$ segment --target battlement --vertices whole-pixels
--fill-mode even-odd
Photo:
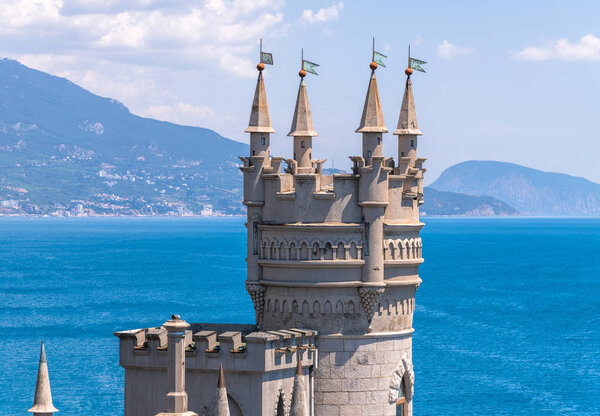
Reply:
[[[318,332],[308,329],[291,328],[274,331],[259,331],[255,325],[192,323],[190,329],[185,331],[186,368],[190,371],[217,371],[221,363],[226,371],[257,372],[262,373],[296,368],[297,353],[299,352],[303,367],[313,365],[316,353],[315,338]],[[113,333],[120,339],[120,365],[124,367],[167,368],[167,330],[161,326],[157,327],[121,331]]]

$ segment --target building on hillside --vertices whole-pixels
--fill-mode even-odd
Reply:
[[[204,204],[201,211],[201,216],[212,216],[213,214],[213,206],[210,204]]]
[[[419,212],[423,196],[424,159],[417,157],[418,128],[409,68],[397,127],[398,153],[396,160],[383,154],[384,121],[376,77],[377,64],[372,61],[364,107],[358,129],[362,139],[362,155],[351,156],[352,173],[323,174],[324,162],[313,149],[313,139],[317,137],[309,104],[305,71],[301,70],[296,105],[289,134],[293,159],[270,155],[272,129],[263,75],[264,64],[258,64],[258,76],[249,124],[250,154],[241,158],[244,181],[244,203],[247,207],[247,288],[255,307],[256,323],[251,325],[188,324],[177,316],[158,327],[117,332],[120,342],[120,363],[125,369],[125,416],[174,415],[323,416],[340,415],[412,415],[414,375],[412,361],[412,321],[422,259]]]

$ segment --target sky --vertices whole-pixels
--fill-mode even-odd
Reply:
[[[99,95],[114,98],[124,103],[132,113],[176,123],[210,128],[233,140],[248,142],[246,129],[256,80],[259,38],[263,38],[263,50],[273,53],[275,65],[264,70],[274,134],[271,154],[292,157],[292,139],[288,137],[298,87],[301,47],[306,59],[319,64],[319,76],[309,75],[306,80],[315,127],[320,136],[313,141],[313,158],[327,158],[326,166],[349,170],[349,155],[361,154],[361,136],[353,131],[358,127],[370,72],[372,36],[376,37],[376,49],[387,56],[386,67],[376,70],[387,129],[395,131],[404,87],[408,44],[414,57],[426,61],[426,73],[415,73],[412,78],[419,125],[424,134],[419,142],[419,156],[427,158],[426,184],[436,179],[445,168],[466,160],[496,160],[512,162],[543,170],[567,173],[600,182],[600,116],[598,103],[600,89],[600,1],[407,1],[171,0],[0,0],[0,54],[42,71],[64,77]],[[390,133],[384,136],[384,154],[397,157],[397,138]]]

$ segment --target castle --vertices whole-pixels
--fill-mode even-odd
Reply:
[[[352,157],[352,174],[323,174],[323,159],[313,158],[313,137],[317,137],[310,109],[304,70],[300,71],[300,82],[289,136],[293,142],[293,160],[270,155],[271,126],[262,63],[258,65],[258,76],[247,133],[250,137],[250,155],[241,158],[244,178],[244,203],[247,207],[247,288],[255,307],[256,325],[188,323],[176,315],[159,327],[116,332],[120,342],[120,364],[125,370],[125,416],[183,415],[273,416],[412,415],[414,376],[412,362],[412,323],[416,290],[421,282],[418,271],[422,260],[419,209],[423,195],[423,159],[417,157],[418,127],[412,91],[410,66],[406,71],[407,79],[397,127],[398,153],[396,160],[383,155],[382,141],[385,128],[375,73],[378,65],[373,61],[358,133],[362,135],[362,155]]]

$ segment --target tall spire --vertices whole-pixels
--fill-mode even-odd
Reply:
[[[358,133],[376,133],[378,132],[383,133],[388,131],[384,123],[383,114],[379,97],[375,72],[377,65],[375,62],[371,62],[371,67],[372,71],[366,96],[363,111],[359,128],[355,131]]]
[[[214,416],[230,416],[227,393],[223,368],[222,364],[220,364],[218,380],[217,385],[217,394],[215,406]]]
[[[42,341],[41,345],[37,380],[33,407],[32,407],[27,411],[36,415],[50,415],[58,410],[53,406],[49,378],[47,362],[44,344]]]
[[[305,82],[303,78],[301,78],[297,98],[291,129],[288,136],[293,137],[301,136],[304,137],[314,137],[319,135],[314,129],[313,121],[306,88]]]
[[[296,371],[295,375],[290,409],[289,416],[309,416],[308,406],[307,401],[307,394],[302,368],[300,354],[298,351],[297,358],[297,364]]]
[[[405,89],[400,113],[397,128],[393,134],[396,135],[423,135],[418,126],[413,94],[411,78],[407,70],[407,77]]]
[[[260,63],[258,67],[259,71],[251,113],[248,127],[244,132],[251,133],[274,133],[275,131],[271,126],[271,124],[265,87],[261,68],[264,68],[264,64]]]

